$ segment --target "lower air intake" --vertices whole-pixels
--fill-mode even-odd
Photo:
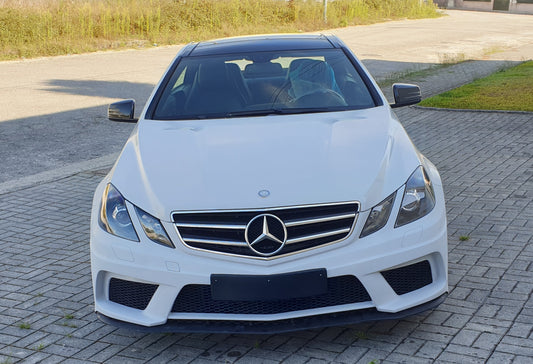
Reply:
[[[311,297],[272,301],[245,301],[213,300],[211,296],[211,290],[210,285],[187,285],[180,292],[173,305],[172,312],[181,313],[209,313],[232,314],[273,314],[340,305],[364,302],[370,301],[371,299],[365,288],[355,276],[347,275],[338,277],[328,278],[328,292],[324,294]]]
[[[109,285],[109,300],[116,303],[133,308],[144,310],[148,305],[158,286],[157,285],[123,280],[115,278],[111,278]]]
[[[396,294],[401,295],[414,291],[430,284],[433,283],[430,263],[426,260],[414,264],[394,269],[381,272],[381,273],[387,282],[395,292]]]

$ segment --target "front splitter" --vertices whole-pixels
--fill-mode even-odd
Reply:
[[[222,333],[231,334],[236,333],[259,334],[267,334],[282,333],[326,327],[341,326],[373,321],[400,319],[409,316],[415,315],[436,307],[445,300],[447,292],[436,299],[415,307],[395,313],[378,312],[375,308],[336,313],[273,321],[238,321],[216,320],[168,320],[166,324],[151,327],[134,324],[114,319],[97,312],[97,317],[103,322],[117,327],[141,332],[154,333]]]

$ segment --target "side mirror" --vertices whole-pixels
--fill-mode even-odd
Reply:
[[[138,119],[134,118],[135,104],[135,100],[129,99],[130,100],[125,100],[113,103],[109,105],[108,112],[108,119],[114,121],[126,122],[135,123]]]
[[[393,92],[395,103],[390,105],[393,108],[401,107],[416,104],[420,102],[422,98],[421,97],[421,92],[419,86],[415,85],[407,84],[393,84]]]

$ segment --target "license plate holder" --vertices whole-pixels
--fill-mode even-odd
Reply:
[[[244,301],[268,301],[283,300],[316,296],[327,293],[327,272],[325,268],[308,270],[288,273],[269,275],[242,275],[220,274],[212,274],[210,278],[211,282],[211,291],[212,299],[217,300]]]

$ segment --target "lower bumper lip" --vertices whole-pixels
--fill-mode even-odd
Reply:
[[[373,308],[337,313],[283,320],[262,322],[239,321],[195,320],[169,320],[166,324],[148,327],[134,324],[114,319],[107,316],[101,313],[97,312],[97,317],[103,322],[117,327],[140,332],[207,333],[228,333],[269,334],[291,332],[319,328],[329,326],[351,325],[370,321],[400,319],[408,316],[415,315],[436,307],[442,303],[448,295],[446,293],[433,300],[412,308],[395,313],[380,312]]]

